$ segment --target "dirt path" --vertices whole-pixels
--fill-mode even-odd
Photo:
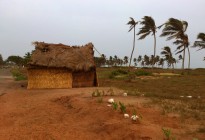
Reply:
[[[107,92],[109,88],[88,88],[68,89],[36,90],[27,90],[25,86],[27,82],[16,82],[9,78],[1,77],[0,83],[3,95],[0,96],[0,139],[5,140],[15,139],[16,140],[28,139],[49,140],[59,139],[86,140],[90,140],[94,139],[99,140],[119,140],[123,139],[130,140],[162,140],[164,137],[161,129],[162,127],[171,128],[174,136],[178,139],[192,140],[195,134],[191,134],[187,135],[187,132],[192,131],[186,126],[195,124],[190,122],[185,125],[178,117],[174,115],[170,116],[162,115],[162,112],[158,109],[154,108],[149,104],[149,100],[143,97],[125,97],[121,96],[122,91],[115,89],[114,90],[116,96],[104,96],[101,104],[99,97],[91,97],[92,92],[97,89]],[[107,106],[107,99],[114,98],[116,102],[121,101],[127,106],[127,113],[132,114],[134,109],[144,117],[139,123],[134,123],[129,119],[124,119],[123,114],[118,111],[113,110],[112,108]],[[204,138],[204,135],[196,135],[200,138]],[[194,126],[190,128],[194,129]]]

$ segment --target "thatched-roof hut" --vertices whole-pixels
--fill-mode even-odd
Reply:
[[[85,45],[80,47],[74,46],[69,46],[61,44],[52,44],[41,42],[34,42],[35,48],[34,52],[33,52],[31,57],[31,61],[28,66],[28,89],[39,88],[64,88],[81,87],[85,87],[98,86],[97,82],[96,69],[94,62],[94,57],[93,44],[91,43]]]

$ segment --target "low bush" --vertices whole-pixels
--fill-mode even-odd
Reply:
[[[109,77],[110,78],[112,79],[113,78],[119,75],[127,75],[128,73],[128,71],[120,69],[112,71]]]
[[[149,76],[153,74],[150,72],[145,71],[141,70],[137,71],[135,73],[136,76]]]
[[[12,75],[16,81],[25,80],[27,80],[27,76],[19,69],[12,69],[11,71]]]

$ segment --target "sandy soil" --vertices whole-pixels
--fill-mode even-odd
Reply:
[[[0,77],[0,140],[8,140],[12,139],[19,140],[29,139],[48,140],[60,139],[85,140],[119,140],[123,139],[130,140],[163,140],[164,137],[162,132],[161,127],[170,128],[175,138],[182,140],[192,140],[195,136],[200,140],[204,139],[205,135],[193,133],[197,128],[197,125],[191,120],[181,121],[180,117],[175,114],[163,115],[161,110],[156,107],[151,106],[147,98],[130,96],[124,97],[122,95],[123,91],[113,88],[116,96],[110,96],[108,95],[103,97],[103,102],[99,103],[100,98],[91,96],[92,92],[97,89],[107,92],[109,88],[88,88],[62,89],[28,90],[26,88],[26,81],[16,82],[10,77],[2,77],[3,73]],[[124,103],[127,107],[127,112],[131,115],[134,109],[143,116],[141,122],[134,122],[129,119],[125,119],[120,111],[116,111],[106,105],[109,98],[114,98],[117,102],[120,101]]]

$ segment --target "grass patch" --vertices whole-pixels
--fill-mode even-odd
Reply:
[[[16,81],[27,80],[27,77],[23,69],[19,69],[15,68],[17,69],[12,69],[11,71],[12,75]]]
[[[136,76],[151,76],[152,74],[152,73],[147,71],[141,70],[137,71],[135,73]]]
[[[119,77],[125,77],[128,73],[128,71],[126,70],[121,69],[117,69],[117,70],[112,71],[110,75],[109,76],[110,79],[112,79],[118,76]]]

